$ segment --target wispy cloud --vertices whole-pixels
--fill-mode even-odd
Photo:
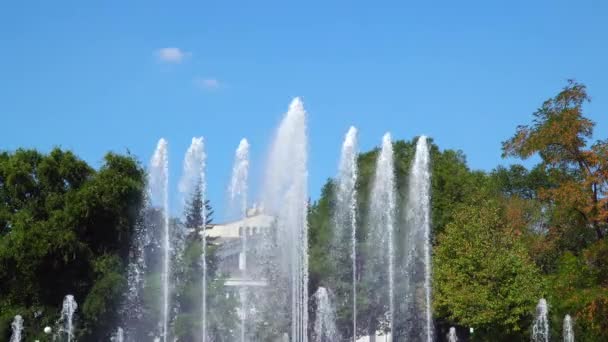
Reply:
[[[174,47],[167,47],[156,50],[156,54],[159,60],[159,61],[167,63],[173,63],[177,64],[182,62],[186,58],[192,54],[189,52],[183,51],[182,49]]]
[[[194,83],[196,86],[201,88],[205,90],[214,90],[220,88],[222,85],[219,80],[218,80],[214,78],[205,78],[199,77],[194,79]]]

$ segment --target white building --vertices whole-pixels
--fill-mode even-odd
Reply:
[[[248,210],[246,218],[236,221],[220,224],[212,224],[206,231],[207,238],[213,241],[213,244],[217,245],[218,269],[220,272],[229,276],[225,283],[226,286],[266,286],[264,278],[256,277],[258,264],[256,263],[255,252],[258,246],[262,243],[264,239],[272,238],[275,218],[269,215],[263,214],[255,209]]]

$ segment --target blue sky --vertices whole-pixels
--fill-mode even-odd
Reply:
[[[293,96],[301,96],[309,113],[310,158],[310,193],[315,199],[325,179],[335,174],[341,141],[350,124],[359,127],[362,150],[378,145],[385,130],[405,140],[420,134],[430,135],[443,148],[463,149],[472,168],[488,170],[505,161],[500,158],[500,142],[512,135],[517,125],[528,123],[534,110],[573,77],[587,85],[594,102],[587,106],[588,116],[597,122],[596,138],[608,137],[608,2],[604,1],[469,1],[365,2],[341,1],[273,2],[195,1],[189,2],[115,1],[13,1],[0,7],[0,149],[32,147],[47,151],[55,145],[72,150],[97,167],[105,151],[131,151],[146,165],[159,138],[166,137],[170,144],[173,184],[177,183],[184,154],[193,136],[203,135],[207,142],[209,197],[220,208],[223,204],[235,147],[243,136],[252,144],[254,183],[257,179],[271,135]],[[177,48],[165,51],[164,61],[158,53],[164,48]]]

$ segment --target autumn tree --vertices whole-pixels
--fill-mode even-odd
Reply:
[[[608,246],[605,237],[608,226],[607,190],[608,186],[608,140],[592,141],[594,123],[583,115],[583,105],[591,100],[584,85],[569,80],[567,86],[556,96],[546,101],[534,114],[532,125],[518,127],[515,135],[503,143],[503,156],[526,158],[538,154],[542,162],[532,170],[543,177],[532,179],[523,171],[511,172],[499,171],[494,177],[504,189],[526,189],[527,202],[537,201],[541,203],[544,228],[540,234],[530,234],[528,252],[545,273],[547,288],[547,298],[552,306],[551,314],[552,326],[558,327],[565,314],[572,315],[577,340],[586,341],[606,340],[608,309],[608,271]],[[513,200],[517,192],[511,192],[509,203],[518,203]],[[554,329],[553,335],[561,335],[560,329]],[[520,202],[522,208],[530,203]]]
[[[519,126],[514,136],[503,143],[503,157],[510,156],[525,159],[538,154],[542,160],[542,166],[546,168],[555,186],[542,189],[539,196],[564,210],[572,210],[588,225],[593,229],[597,238],[602,240],[608,226],[608,140],[599,140],[590,145],[595,123],[583,115],[583,105],[591,100],[584,85],[571,80],[561,92],[547,101],[535,112],[532,125]]]

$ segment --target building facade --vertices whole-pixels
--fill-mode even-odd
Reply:
[[[257,209],[248,210],[247,217],[237,221],[211,225],[206,231],[207,238],[217,246],[218,272],[226,277],[225,286],[246,287],[266,286],[266,283],[261,271],[261,263],[260,252],[263,247],[274,235],[273,230],[275,217],[261,213]]]

